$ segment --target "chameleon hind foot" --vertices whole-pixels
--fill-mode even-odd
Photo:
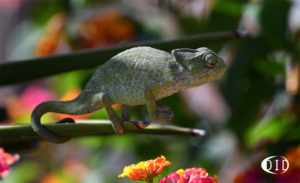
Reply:
[[[103,107],[104,107],[107,114],[108,118],[111,122],[114,132],[120,135],[124,135],[126,134],[126,130],[123,124],[124,119],[123,121],[120,117],[119,119],[119,117],[112,107],[112,103],[109,97],[104,93],[100,93],[99,96],[100,101]],[[122,117],[127,118],[127,116],[123,114]]]

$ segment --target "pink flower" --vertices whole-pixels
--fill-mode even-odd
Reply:
[[[20,98],[21,106],[26,109],[31,109],[35,107],[39,104],[45,101],[55,99],[54,95],[49,91],[41,87],[37,86],[31,86],[27,88],[26,88],[20,96]]]
[[[209,177],[207,172],[202,168],[191,168],[189,169],[183,170],[181,169],[175,172],[174,172],[160,180],[159,183],[212,183],[217,182],[217,177]]]
[[[13,164],[15,162],[19,159],[19,155],[15,154],[17,155],[11,155],[7,153],[5,153],[3,148],[0,147],[0,178],[2,178],[8,175],[10,171],[9,169],[9,165]]]
[[[298,145],[298,146],[290,148],[287,153],[287,154],[283,155],[288,159],[290,165],[286,173],[276,175],[276,183],[291,183],[300,182],[300,145]]]
[[[20,95],[21,96],[13,96],[7,99],[7,108],[10,121],[19,122],[23,122],[29,119],[30,119],[30,115],[32,111],[36,106],[42,102],[49,100],[54,100],[55,98],[53,94],[49,91],[41,87],[37,86],[30,86],[24,90]]]
[[[181,177],[178,173],[174,172],[169,175],[160,180],[159,179],[159,183],[179,183],[180,180],[182,176]]]
[[[256,167],[254,167],[238,174],[237,175],[234,179],[233,183],[245,183],[262,182],[268,182],[266,178],[266,177],[263,176],[263,173],[261,169]]]
[[[0,0],[0,8],[3,8],[10,9],[14,10],[18,8],[22,5],[23,1],[24,0]]]

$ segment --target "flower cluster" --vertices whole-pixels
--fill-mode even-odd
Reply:
[[[106,11],[98,13],[81,22],[79,22],[79,26],[77,30],[75,30],[74,35],[69,35],[71,34],[67,31],[67,27],[68,17],[63,13],[56,13],[48,20],[45,31],[38,41],[36,45],[35,51],[35,55],[39,57],[51,55],[57,53],[62,53],[67,52],[73,49],[93,48],[100,47],[110,46],[118,43],[122,41],[127,41],[133,38],[135,33],[135,29],[133,23],[117,9],[111,9]]]
[[[153,160],[144,161],[140,162],[136,165],[132,165],[125,167],[123,173],[119,175],[119,177],[123,177],[128,176],[130,179],[135,180],[145,181],[149,183],[153,183],[153,178],[160,174],[162,170],[165,166],[171,165],[170,161],[166,161],[165,157],[161,156]],[[185,170],[181,169],[175,172],[174,172],[160,180],[159,179],[159,183],[216,183],[217,181],[217,177],[209,177],[207,172],[202,168],[191,168]]]
[[[190,168],[185,170],[181,169],[175,172],[174,172],[160,180],[159,183],[212,183],[217,182],[217,177],[209,177],[207,172],[202,168]]]
[[[55,53],[60,44],[62,44],[65,40],[66,42],[66,37],[65,33],[64,28],[66,21],[66,15],[62,13],[57,13],[52,16],[47,23],[46,28],[46,30],[41,38],[39,39],[35,49],[35,55],[39,57],[51,55]]]
[[[300,182],[300,145],[297,146],[289,149],[289,151],[283,156],[286,157],[288,159],[289,163],[289,168],[287,172],[283,174],[278,174],[276,177],[276,183],[289,183]]]
[[[83,22],[79,31],[81,41],[85,48],[93,48],[98,47],[109,46],[125,40],[129,40],[133,37],[134,33],[134,28],[131,22],[117,10],[112,9],[95,15]]]
[[[154,160],[143,161],[138,163],[137,165],[133,164],[124,168],[123,173],[119,175],[119,177],[123,177],[128,176],[130,179],[135,180],[139,180],[146,181],[151,180],[159,174],[160,174],[164,167],[171,165],[172,164],[168,161],[165,160],[167,159],[163,156],[159,157],[158,157]]]
[[[2,178],[8,175],[10,171],[9,168],[9,166],[15,162],[19,159],[19,155],[15,154],[17,155],[11,155],[7,153],[5,153],[3,148],[0,147],[0,178]]]

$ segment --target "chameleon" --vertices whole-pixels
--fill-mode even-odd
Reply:
[[[92,113],[104,108],[108,117],[111,122],[114,132],[120,135],[124,135],[126,131],[122,122],[130,120],[130,107],[145,104],[149,113],[151,118],[157,120],[169,120],[173,118],[174,114],[166,104],[159,102],[159,100],[185,89],[198,86],[219,78],[226,71],[226,64],[217,54],[208,48],[202,47],[196,49],[184,48],[173,49],[171,53],[150,47],[144,46],[127,49],[117,54],[107,61],[97,69],[79,96],[72,100],[66,101],[47,101],[40,104],[33,110],[31,117],[31,124],[34,131],[43,138],[54,143],[62,143],[68,140],[68,138],[59,136],[45,128],[41,123],[40,119],[45,113],[50,112],[77,115]],[[120,118],[111,106],[114,104],[121,104],[122,108],[122,115]]]

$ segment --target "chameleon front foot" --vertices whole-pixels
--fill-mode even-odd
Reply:
[[[146,101],[146,103],[147,109],[151,117],[154,119],[163,121],[170,120],[174,117],[174,114],[167,105],[160,101],[156,101],[151,88],[147,90],[146,90],[144,94]]]
[[[111,122],[113,129],[115,133],[120,135],[124,135],[126,134],[126,130],[123,124],[123,122],[126,120],[130,120],[127,118],[130,118],[129,107],[125,105],[122,105],[122,119],[120,118],[119,117],[112,107],[112,102],[107,94],[103,93],[99,93],[101,94],[98,94],[98,98],[99,98],[102,105],[105,109],[108,117]]]
[[[170,107],[166,104],[161,101],[156,101],[157,108],[162,111],[168,111],[173,112],[171,111],[170,111]]]

